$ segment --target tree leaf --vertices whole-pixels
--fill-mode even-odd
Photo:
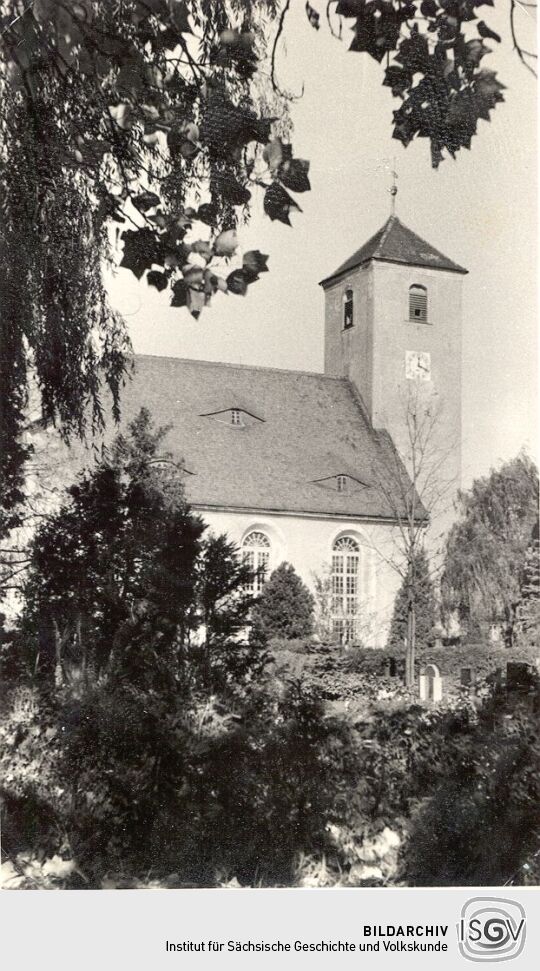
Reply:
[[[268,260],[268,255],[262,253],[258,250],[252,250],[244,254],[243,259],[243,269],[249,281],[252,282],[258,279],[259,273],[268,272],[267,262]]]
[[[284,144],[279,137],[270,141],[263,150],[263,158],[266,162],[272,174],[275,175],[278,171],[280,166],[285,159],[292,157],[292,152],[286,153],[286,149],[291,147]]]
[[[320,16],[318,12],[312,7],[308,0],[307,1],[305,7],[307,17],[311,25],[314,29],[319,30],[320,26]]]
[[[285,186],[295,192],[302,192],[309,191],[311,188],[308,176],[309,166],[309,162],[301,159],[290,159],[281,164],[279,170],[279,179]]]
[[[162,264],[163,256],[161,245],[153,231],[146,227],[139,230],[126,230],[122,235],[124,246],[124,252],[120,265],[132,271],[139,280],[143,273],[155,263]]]
[[[159,272],[161,271],[152,270],[148,272],[146,279],[149,286],[154,286],[158,291],[162,291],[167,287],[168,283],[168,279],[165,273]]]
[[[145,191],[135,196],[131,196],[131,200],[134,206],[142,213],[144,213],[154,206],[159,205],[160,201],[160,197],[156,195],[156,193],[149,191]]]
[[[291,210],[302,211],[300,207],[295,201],[278,182],[273,182],[266,190],[264,198],[264,209],[271,220],[278,220],[290,226],[290,214]]]
[[[490,29],[488,25],[484,21],[480,21],[477,26],[478,32],[482,38],[487,38],[492,39],[499,43],[501,42],[501,38],[499,34]]]
[[[182,307],[187,305],[187,285],[183,279],[178,279],[173,283],[172,288],[173,296],[170,305],[173,307]]]
[[[238,240],[236,230],[225,230],[218,235],[213,245],[214,251],[218,256],[232,256],[238,247]]]
[[[229,291],[238,295],[245,295],[248,288],[248,280],[246,274],[243,269],[236,269],[228,275],[226,282]]]

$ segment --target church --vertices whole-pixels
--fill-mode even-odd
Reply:
[[[393,467],[407,461],[407,422],[403,410],[404,396],[413,388],[442,405],[437,426],[441,450],[450,439],[458,442],[444,457],[445,474],[457,489],[460,479],[461,381],[461,290],[465,269],[436,250],[392,215],[381,229],[321,283],[325,299],[325,341],[324,374],[149,356],[136,357],[134,377],[123,392],[123,420],[128,420],[144,403],[157,425],[172,425],[165,444],[184,468],[187,498],[214,533],[226,533],[255,571],[254,592],[259,592],[269,574],[283,561],[291,562],[306,584],[324,591],[324,607],[332,634],[343,643],[356,639],[368,646],[384,646],[400,577],[390,564],[397,523],[396,507],[383,485]]]

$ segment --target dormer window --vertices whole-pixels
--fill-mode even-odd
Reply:
[[[352,289],[348,288],[345,292],[343,298],[343,329],[349,329],[353,327],[354,323],[354,298]]]
[[[337,475],[337,492],[343,493],[347,491],[348,485],[348,477],[345,475]]]
[[[234,407],[229,407],[222,410],[204,413],[200,417],[208,418],[225,425],[231,426],[237,429],[245,429],[259,423],[264,423],[264,419],[247,410],[246,408],[235,405]]]
[[[427,322],[427,288],[421,285],[412,285],[409,289],[409,319],[412,321],[423,322]]]

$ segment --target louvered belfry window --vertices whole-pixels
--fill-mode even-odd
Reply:
[[[352,328],[354,324],[354,303],[353,290],[349,288],[345,291],[343,298],[343,328],[346,329]]]
[[[412,285],[409,290],[409,317],[411,321],[427,322],[427,289],[421,285]]]

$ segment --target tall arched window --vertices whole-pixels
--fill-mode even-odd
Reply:
[[[360,548],[358,543],[352,536],[342,536],[335,541],[332,551],[332,614],[333,632],[341,643],[349,643],[353,642],[358,632],[360,564]]]
[[[354,323],[354,298],[352,289],[348,288],[345,292],[343,298],[343,328],[346,329],[353,327]]]
[[[412,285],[409,289],[409,319],[413,321],[427,322],[427,288],[421,285]]]
[[[270,555],[270,542],[266,534],[258,530],[254,530],[247,535],[242,544],[242,560],[250,569],[254,575],[252,582],[246,585],[246,591],[251,593],[258,594],[261,590],[267,577]]]

